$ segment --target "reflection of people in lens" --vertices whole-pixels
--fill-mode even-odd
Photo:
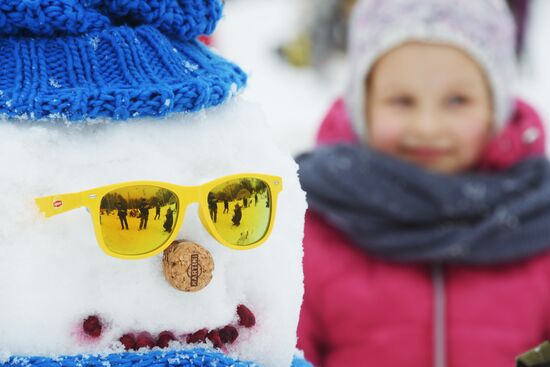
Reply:
[[[208,197],[208,205],[211,219],[215,224],[217,221],[217,202],[213,194],[209,192]]]
[[[125,206],[124,206],[120,203],[118,203],[116,209],[117,207],[118,215],[121,224],[122,230],[126,229],[126,230],[130,229],[128,228],[127,215],[127,210]]]
[[[229,211],[229,203],[227,199],[224,199],[224,208],[223,213],[228,213]]]
[[[270,206],[270,200],[269,195],[266,195],[266,208],[269,208]]]
[[[142,198],[140,202],[139,210],[140,214],[140,223],[139,230],[143,229],[147,229],[147,225],[149,213],[149,207],[145,199],[146,198]]]
[[[248,201],[246,197],[245,198],[244,196],[243,201],[244,208],[247,208],[248,206]]]
[[[156,213],[154,219],[155,220],[159,219],[160,217],[160,205],[158,203],[155,205]]]
[[[241,205],[240,207],[238,203],[235,205],[234,212],[232,219],[233,225],[238,226],[239,226],[242,218],[242,214]]]
[[[257,206],[258,200],[258,195],[256,192],[254,196],[255,202],[255,206]]]
[[[173,210],[170,208],[168,208],[166,216],[165,215],[166,219],[163,225],[165,233],[166,232],[171,232],[173,224]]]

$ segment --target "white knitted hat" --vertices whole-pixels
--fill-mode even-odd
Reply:
[[[505,124],[513,111],[512,87],[516,76],[515,35],[515,25],[511,14],[504,0],[359,0],[352,13],[350,21],[348,58],[350,74],[350,79],[345,101],[356,133],[363,138],[366,132],[366,116],[364,105],[366,93],[364,81],[377,59],[390,50],[408,41],[419,41],[456,46],[467,53],[482,67],[489,81],[492,94],[496,127],[497,131]]]

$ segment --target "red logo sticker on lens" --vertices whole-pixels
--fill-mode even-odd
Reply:
[[[61,200],[57,200],[53,202],[53,206],[56,208],[61,207],[63,204]]]

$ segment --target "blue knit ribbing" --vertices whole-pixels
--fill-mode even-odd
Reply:
[[[165,34],[185,40],[191,40],[202,34],[210,34],[221,16],[222,8],[221,0],[1,0],[0,5],[0,36],[11,35],[26,35],[41,36],[64,35],[76,35],[101,31],[115,25],[150,25],[158,29]]]
[[[106,366],[115,367],[197,367],[227,367],[231,366],[240,367],[256,366],[254,363],[235,360],[219,352],[202,349],[191,349],[193,350],[173,351],[168,351],[156,350],[143,353],[135,353],[131,352],[103,355],[90,355],[62,356],[54,358],[44,357],[11,357],[4,363],[0,362],[0,367],[102,367]]]
[[[196,349],[176,351],[169,351],[155,350],[143,353],[137,353],[131,352],[103,355],[90,355],[62,356],[54,358],[44,357],[34,357],[14,356],[10,357],[4,362],[0,361],[0,367],[115,367],[228,367],[232,366],[237,367],[260,367],[256,363],[236,360],[225,355],[220,352],[199,348]],[[311,365],[302,359],[295,358],[292,365],[294,367],[311,367]]]
[[[134,117],[163,116],[171,112],[188,112],[195,111],[222,103],[233,89],[239,89],[246,84],[246,75],[235,65],[214,54],[198,41],[185,41],[168,38],[155,27],[146,25],[133,28],[127,26],[111,27],[103,31],[78,36],[44,37],[34,38],[12,37],[0,38],[0,113],[10,118],[40,119],[63,118],[73,121],[79,121],[91,118],[107,118],[122,120]]]
[[[246,84],[246,75],[235,65],[214,54],[194,39],[199,35],[211,33],[221,16],[223,0],[0,0],[0,109],[0,116],[11,119],[66,119],[74,121],[97,118],[120,120],[136,117],[150,117],[163,116],[171,112],[191,112],[217,105],[223,102],[233,90],[238,90]]]

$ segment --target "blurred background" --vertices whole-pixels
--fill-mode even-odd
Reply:
[[[283,149],[295,154],[312,147],[316,130],[332,101],[342,94],[346,83],[345,64],[345,22],[347,13],[353,0],[227,0],[225,14],[212,38],[213,46],[225,56],[239,64],[249,75],[249,84],[244,94],[245,99],[258,103],[264,111],[268,124],[272,127],[274,138],[278,140]],[[509,0],[524,25],[521,55],[521,73],[517,87],[518,95],[533,104],[541,114],[548,127],[550,120],[550,48],[547,43],[550,38],[550,0]],[[528,11],[525,15],[525,3]]]

